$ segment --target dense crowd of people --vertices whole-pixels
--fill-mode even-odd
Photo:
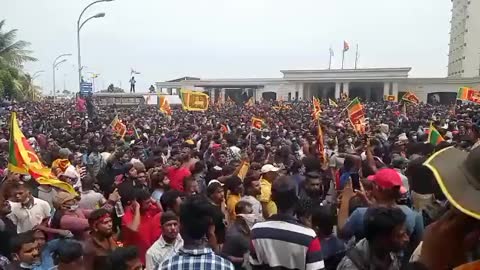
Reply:
[[[214,105],[204,112],[188,112],[175,107],[171,116],[164,116],[156,107],[142,106],[136,107],[96,106],[90,101],[56,102],[46,100],[33,103],[3,103],[0,109],[0,173],[2,177],[0,196],[0,269],[112,269],[127,270],[223,269],[336,269],[341,270],[454,269],[480,269],[476,262],[480,255],[480,165],[480,108],[472,104],[445,105],[411,104],[404,106],[395,102],[363,103],[367,124],[367,134],[359,134],[352,128],[344,109],[349,101],[339,102],[336,107],[323,103],[319,121],[312,121],[312,102],[263,102],[248,106],[241,104]],[[43,163],[50,168],[59,180],[70,183],[76,189],[76,194],[9,170],[10,116],[13,111],[17,113],[18,123],[27,140]],[[436,145],[428,141],[431,122],[445,139]],[[116,115],[128,129],[123,137],[112,129],[111,123]],[[261,129],[251,128],[252,116],[264,120],[266,125]],[[323,129],[323,142],[317,141],[318,123]],[[325,153],[319,153],[319,143],[325,144]]]

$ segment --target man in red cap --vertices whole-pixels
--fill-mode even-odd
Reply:
[[[375,175],[371,175],[367,179],[372,182],[373,186],[372,192],[375,202],[369,202],[370,206],[394,208],[392,207],[400,208],[406,216],[406,220],[405,222],[410,239],[409,249],[406,253],[408,259],[409,255],[422,239],[424,228],[423,220],[421,214],[411,209],[407,206],[397,204],[397,201],[406,190],[403,186],[401,178],[396,170],[388,168],[384,168],[377,171]],[[357,241],[364,238],[364,217],[368,207],[361,207],[353,211],[346,221],[344,226],[340,228],[340,237],[344,239],[350,239],[353,235]],[[352,189],[351,184],[348,184],[343,191],[343,196],[353,196],[354,192]],[[341,207],[341,209],[348,209],[348,207]],[[338,224],[343,224],[340,220]],[[338,217],[342,216],[340,212]]]

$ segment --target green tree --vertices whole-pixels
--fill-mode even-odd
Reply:
[[[31,93],[39,89],[34,87],[33,88],[33,83],[30,76],[29,76],[22,71],[24,63],[30,61],[37,61],[34,57],[30,56],[31,51],[27,49],[30,43],[22,40],[17,40],[17,29],[13,29],[8,31],[4,30],[5,20],[1,20],[0,23],[0,96],[6,96],[17,99],[28,99],[32,97]]]

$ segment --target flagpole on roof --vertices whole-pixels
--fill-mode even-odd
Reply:
[[[332,49],[330,45],[329,52],[329,65],[328,69],[330,70],[331,69],[332,57],[334,54],[333,50]]]
[[[356,50],[355,63],[355,67],[353,68],[357,69],[357,65],[359,56],[359,47],[357,42],[356,46]]]

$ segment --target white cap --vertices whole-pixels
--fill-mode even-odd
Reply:
[[[261,172],[262,174],[270,172],[276,172],[280,170],[281,169],[270,164],[267,164],[265,165],[261,168]]]
[[[208,186],[209,186],[214,183],[217,183],[221,185],[219,186],[224,186],[224,184],[219,181],[215,179],[211,180],[210,180],[208,184]]]
[[[408,139],[405,133],[401,133],[398,137],[398,140],[401,141],[408,141]]]

